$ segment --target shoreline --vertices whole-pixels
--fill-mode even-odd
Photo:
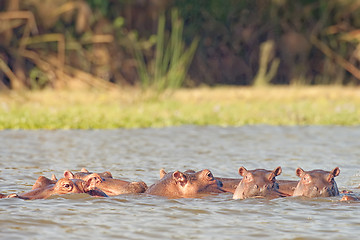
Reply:
[[[329,125],[352,126],[360,125],[360,88],[356,87],[328,86],[297,87],[291,86],[275,86],[261,88],[245,87],[220,86],[211,88],[205,87],[190,89],[181,89],[157,95],[149,91],[144,92],[137,88],[127,88],[107,91],[99,90],[50,90],[0,93],[0,130],[5,129],[105,129],[162,127],[186,125],[196,125],[205,126],[210,125],[225,126],[262,125],[289,126],[298,125]]]

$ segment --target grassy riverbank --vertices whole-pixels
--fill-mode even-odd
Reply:
[[[172,126],[185,124],[206,125],[236,126],[254,124],[287,125],[360,125],[360,89],[343,87],[280,87],[258,88],[232,87],[218,87],[214,88],[182,89],[170,94],[164,94],[158,97],[150,94],[144,94],[138,89],[133,89],[105,91],[92,90],[80,91],[54,91],[50,90],[25,92],[13,92],[0,94],[0,129],[80,129],[157,127]]]

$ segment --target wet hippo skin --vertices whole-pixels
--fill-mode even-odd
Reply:
[[[340,169],[337,167],[330,171],[326,171],[319,169],[314,170],[310,171],[304,171],[303,169],[299,168],[296,169],[296,175],[301,178],[296,187],[293,196],[303,196],[312,198],[313,197],[322,197],[339,196],[339,191],[337,185],[334,178],[340,174]]]
[[[276,167],[273,171],[262,169],[248,170],[243,167],[239,167],[239,174],[243,177],[236,189],[233,196],[233,199],[242,199],[258,197],[265,198],[271,198],[282,197],[287,196],[279,192],[279,186],[276,181],[275,177],[281,174],[282,170],[281,167]]]
[[[138,182],[130,182],[118,179],[117,179],[112,178],[112,176],[109,178],[100,176],[108,176],[109,172],[105,172],[101,175],[97,173],[85,174],[73,174],[73,173],[69,171],[65,171],[63,175],[67,177],[70,179],[81,179],[87,182],[90,178],[94,178],[96,187],[98,188],[109,196],[114,196],[122,194],[138,193],[142,193],[146,191],[147,187],[147,185],[143,182],[142,181]]]
[[[157,195],[166,197],[171,198],[188,198],[199,197],[211,194],[221,193],[224,192],[221,188],[223,184],[218,180],[214,178],[210,170],[206,169],[198,172],[191,171],[179,172],[181,171],[170,172],[166,174],[165,171],[160,170],[160,175],[161,179],[154,184],[149,187],[145,193],[152,195]]]

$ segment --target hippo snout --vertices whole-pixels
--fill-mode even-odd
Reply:
[[[320,191],[320,195],[325,197],[334,196],[338,195],[337,190],[338,189],[333,186],[326,186],[321,190]]]
[[[268,184],[264,185],[264,186],[260,188],[260,192],[264,192],[268,190],[270,190],[270,186]],[[255,186],[257,186],[256,184]]]
[[[327,193],[331,191],[330,190],[329,187],[326,186],[324,187],[320,190],[320,194],[322,195]]]

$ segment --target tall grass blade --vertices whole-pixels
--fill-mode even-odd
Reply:
[[[138,64],[138,70],[141,83],[144,88],[152,88],[158,92],[162,92],[167,89],[173,89],[182,87],[186,78],[188,69],[191,63],[199,42],[199,38],[195,38],[191,44],[190,47],[186,48],[183,39],[183,20],[179,18],[179,14],[177,9],[173,9],[171,13],[171,30],[168,38],[166,35],[165,28],[165,16],[163,13],[159,18],[155,48],[155,56],[153,60],[154,64],[149,64],[147,67],[144,60],[144,56],[139,48],[135,48],[135,53]]]
[[[153,81],[156,82],[160,81],[159,80],[163,75],[161,66],[165,63],[163,63],[164,51],[165,31],[165,17],[164,13],[162,13],[159,18],[158,23],[158,27],[156,45],[155,61],[154,70],[154,77]]]

